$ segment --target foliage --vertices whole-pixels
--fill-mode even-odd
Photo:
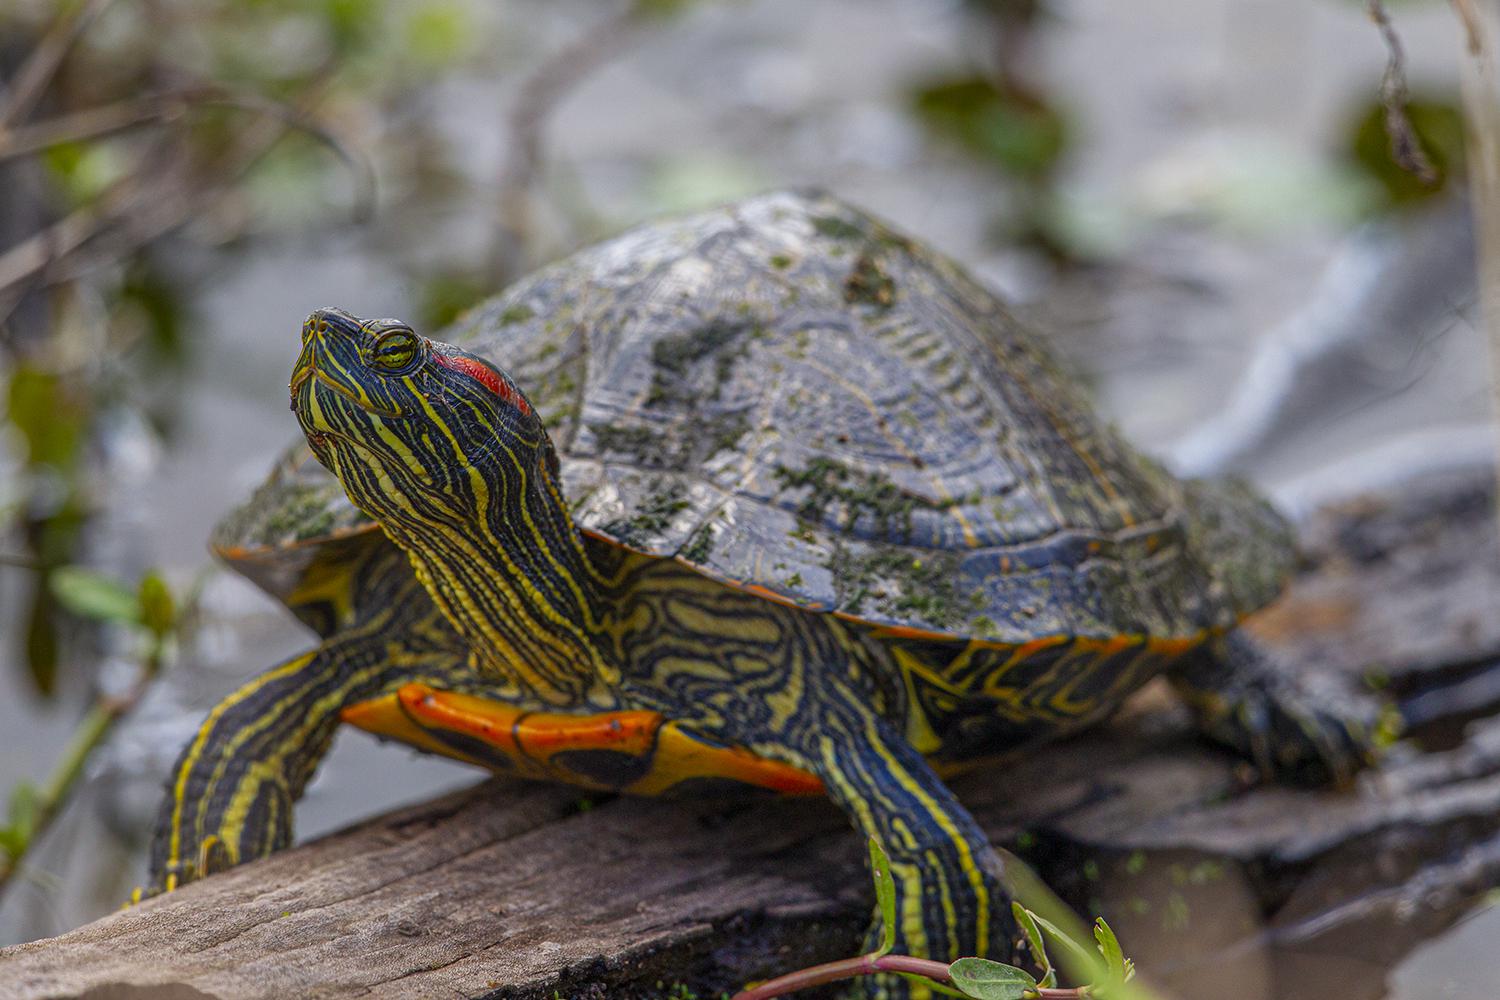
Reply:
[[[1362,109],[1350,127],[1347,152],[1359,170],[1376,184],[1384,199],[1385,207],[1394,208],[1424,202],[1449,190],[1454,179],[1462,182],[1464,167],[1464,142],[1463,119],[1456,97],[1425,95],[1408,100],[1405,114],[1417,139],[1436,172],[1436,180],[1428,184],[1392,159],[1386,123],[1386,110],[1377,101]]]
[[[58,813],[77,782],[91,753],[108,736],[116,721],[134,705],[159,670],[167,644],[179,625],[178,604],[165,580],[155,571],[146,572],[132,588],[116,578],[77,566],[63,566],[47,574],[48,590],[65,610],[82,618],[125,628],[139,635],[143,641],[138,677],[132,689],[122,695],[100,695],[78,726],[46,786],[40,789],[28,782],[19,782],[12,791],[4,824],[0,826],[0,889],[9,881],[34,843]]]
[[[1068,129],[1063,116],[1039,95],[976,75],[928,83],[913,94],[913,107],[919,119],[933,131],[955,141],[981,161],[1009,176],[1032,181],[1044,179],[1056,168],[1068,143]]]
[[[0,216],[30,229],[8,235],[7,261],[37,259],[43,266],[0,273],[0,426],[14,429],[17,468],[0,466],[7,483],[0,549],[36,571],[23,581],[24,653],[9,658],[25,670],[31,690],[48,697],[56,690],[69,632],[64,600],[107,601],[106,591],[78,583],[69,569],[111,474],[108,440],[123,416],[168,436],[176,424],[177,388],[189,351],[188,268],[167,265],[155,248],[164,236],[195,221],[221,241],[256,225],[305,226],[349,209],[351,187],[326,149],[357,159],[316,120],[318,108],[377,106],[477,55],[472,4],[445,0],[413,8],[390,0],[213,0],[203,3],[169,0],[162,4],[0,4],[0,29],[22,62],[9,81],[34,80],[17,93],[0,88]],[[33,60],[73,17],[80,29],[48,73],[29,74]],[[95,132],[71,124],[125,109],[128,127]],[[7,157],[8,147],[27,129],[49,135],[27,156]]]
[[[877,956],[887,954],[893,949],[896,938],[897,915],[895,886],[889,858],[878,841],[872,836],[869,841],[870,864],[877,900],[877,908],[881,921],[881,934],[880,943],[875,953]]]
[[[951,963],[890,954],[895,942],[896,899],[888,855],[873,836],[868,843],[880,925],[879,945],[865,955],[794,972],[738,993],[732,1000],[771,1000],[809,987],[864,975],[887,973],[921,980],[933,993],[982,1000],[1154,1000],[1154,995],[1134,982],[1136,971],[1107,922],[1101,917],[1094,922],[1092,946],[1020,902],[1012,902],[1013,914],[1040,974],[1040,978],[1019,967],[979,957],[962,957]],[[1047,950],[1049,942],[1065,954],[1064,964],[1084,985],[1059,989],[1054,964]],[[1026,894],[1042,897],[1037,903],[1054,912],[1060,904],[1033,875],[1022,879]],[[1008,859],[1007,868],[1023,867],[1017,858]]]

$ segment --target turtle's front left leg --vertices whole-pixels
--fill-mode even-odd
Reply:
[[[328,750],[345,706],[378,696],[412,680],[444,685],[462,678],[467,650],[412,578],[409,584],[373,612],[311,651],[290,659],[252,680],[217,705],[182,752],[171,773],[153,837],[148,884],[133,893],[133,900],[174,889],[186,882],[271,853],[290,844],[293,806]]]
[[[1399,716],[1367,693],[1304,677],[1257,646],[1248,636],[1235,632],[1203,647],[1175,665],[1169,675],[1175,688],[1195,712],[1200,729],[1209,738],[1232,749],[1252,762],[1266,777],[1297,785],[1345,785],[1357,771],[1375,761],[1380,747],[1399,729]]]

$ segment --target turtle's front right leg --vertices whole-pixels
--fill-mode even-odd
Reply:
[[[149,882],[134,893],[133,900],[171,890],[191,880],[269,854],[290,844],[293,806],[329,748],[343,707],[379,696],[413,680],[454,687],[463,681],[467,649],[413,581],[384,608],[334,635],[317,648],[289,660],[248,682],[215,707],[180,755],[170,775],[152,841]]]
[[[897,898],[896,952],[946,962],[967,956],[991,957],[1006,963],[1017,959],[1012,949],[1019,936],[1011,916],[1010,899],[1002,884],[1002,863],[983,831],[922,757],[894,727],[850,697],[826,713],[815,732],[807,763],[822,778],[828,792],[862,833],[879,841],[890,860]],[[855,995],[878,1000],[929,1000],[935,993],[924,984],[889,975],[867,978]],[[872,949],[879,940],[879,926],[872,929],[865,945]]]

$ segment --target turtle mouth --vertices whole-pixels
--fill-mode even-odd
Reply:
[[[314,362],[296,370],[289,384],[291,410],[307,416],[308,408],[300,390],[310,380],[345,399],[361,410],[388,420],[402,419],[406,415],[398,408],[388,408],[372,403],[321,370]]]
[[[320,384],[348,400],[360,409],[386,419],[398,419],[404,416],[399,408],[389,409],[377,405],[362,397],[315,366],[312,370],[313,378]]]

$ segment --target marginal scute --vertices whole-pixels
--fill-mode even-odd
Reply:
[[[215,527],[210,546],[232,560],[251,553],[264,557],[287,548],[315,544],[336,536],[375,528],[372,522],[348,502],[340,484],[315,461],[305,442],[299,441],[281,455],[266,480],[254,491],[249,499],[231,512]]]
[[[1019,644],[1040,636],[1185,638],[1228,625],[1275,597],[1288,571],[1291,548],[1283,521],[1246,490],[1221,484],[1182,484],[1137,452],[1094,414],[1077,384],[1058,368],[1043,340],[952,262],[825,194],[776,192],[708,213],[646,226],[545,268],[437,334],[499,364],[528,395],[558,447],[564,491],[593,545],[617,545],[690,563],[711,577],[816,610],[923,632]],[[219,536],[220,549],[281,546],[367,526],[323,470],[306,462],[283,467]]]

